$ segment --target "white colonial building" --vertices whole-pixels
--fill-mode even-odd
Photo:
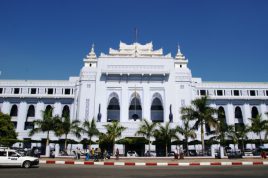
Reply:
[[[189,105],[193,99],[201,96],[208,95],[211,106],[224,111],[226,118],[226,122],[231,125],[240,124],[250,124],[249,118],[254,117],[258,114],[262,114],[263,119],[268,119],[265,114],[268,110],[268,83],[226,82],[205,82],[198,78],[192,77],[191,70],[187,67],[188,61],[178,48],[177,56],[173,57],[169,54],[164,55],[162,49],[154,50],[152,42],[144,45],[139,43],[127,44],[120,42],[119,50],[109,48],[109,54],[101,54],[97,58],[93,47],[84,60],[84,64],[78,77],[72,77],[68,80],[0,80],[0,109],[2,113],[10,114],[17,130],[19,139],[29,139],[28,132],[33,126],[32,121],[38,119],[42,119],[42,111],[50,107],[54,108],[53,115],[61,115],[65,111],[69,112],[71,119],[77,119],[82,120],[95,118],[100,131],[105,132],[104,125],[111,121],[116,120],[127,128],[122,137],[134,137],[141,120],[145,118],[154,122],[172,122],[173,127],[181,123],[180,107]],[[38,140],[46,138],[45,134],[37,134],[32,137],[33,140]],[[52,140],[59,139],[52,134],[51,135]],[[250,134],[251,139],[256,138],[256,135]]]

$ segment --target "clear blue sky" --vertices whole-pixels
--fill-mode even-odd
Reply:
[[[268,81],[268,0],[262,0],[153,0],[98,0],[94,1],[80,0],[67,1],[59,0],[0,0],[0,69],[2,73],[0,79],[66,79],[70,76],[78,76],[83,64],[82,60],[89,51],[91,44],[95,42],[95,49],[98,55],[102,52],[107,53],[109,48],[118,48],[120,40],[129,43],[134,41],[134,28],[138,27],[139,31],[138,41],[142,43],[153,41],[155,49],[163,47],[165,53],[171,52],[174,57],[178,42],[184,54],[189,60],[189,65],[194,77],[201,77],[206,81]]]

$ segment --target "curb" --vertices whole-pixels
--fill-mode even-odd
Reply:
[[[40,164],[51,164],[78,165],[88,165],[107,166],[236,166],[255,165],[268,165],[268,161],[245,162],[187,162],[189,163],[183,162],[178,163],[168,162],[143,162],[102,162],[84,161],[85,162],[79,161],[65,161],[47,160],[40,160]]]

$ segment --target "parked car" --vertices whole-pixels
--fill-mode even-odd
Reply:
[[[35,157],[25,156],[20,155],[16,150],[7,148],[0,148],[0,166],[18,166],[26,168],[29,168],[33,166],[38,166],[39,164],[39,159]]]
[[[242,154],[240,150],[236,150],[236,151],[233,150],[229,152],[228,151],[227,155],[229,159],[242,158]]]
[[[156,151],[151,151],[153,150],[149,151],[150,150],[146,151],[144,155],[147,157],[156,157]]]
[[[256,156],[260,156],[261,155],[261,151],[262,153],[263,151],[267,153],[268,153],[268,148],[261,146],[257,148],[253,151],[253,155]]]
[[[253,150],[247,149],[245,149],[244,152],[244,156],[253,156]]]
[[[138,157],[138,153],[137,155],[136,151],[128,151],[127,153],[127,157]]]
[[[175,152],[173,151],[172,151],[168,153],[168,157],[174,157],[175,156]]]

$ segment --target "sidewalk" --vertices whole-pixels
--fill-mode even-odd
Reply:
[[[93,160],[85,161],[84,159],[76,160],[68,158],[41,158],[40,160],[40,164],[68,164],[87,165],[116,166],[219,166],[250,165],[268,165],[268,159],[254,158],[232,159],[224,159],[202,158],[188,158],[176,160],[170,157],[171,158],[124,158],[124,157],[117,160],[114,159],[114,158],[97,162],[93,162]]]

